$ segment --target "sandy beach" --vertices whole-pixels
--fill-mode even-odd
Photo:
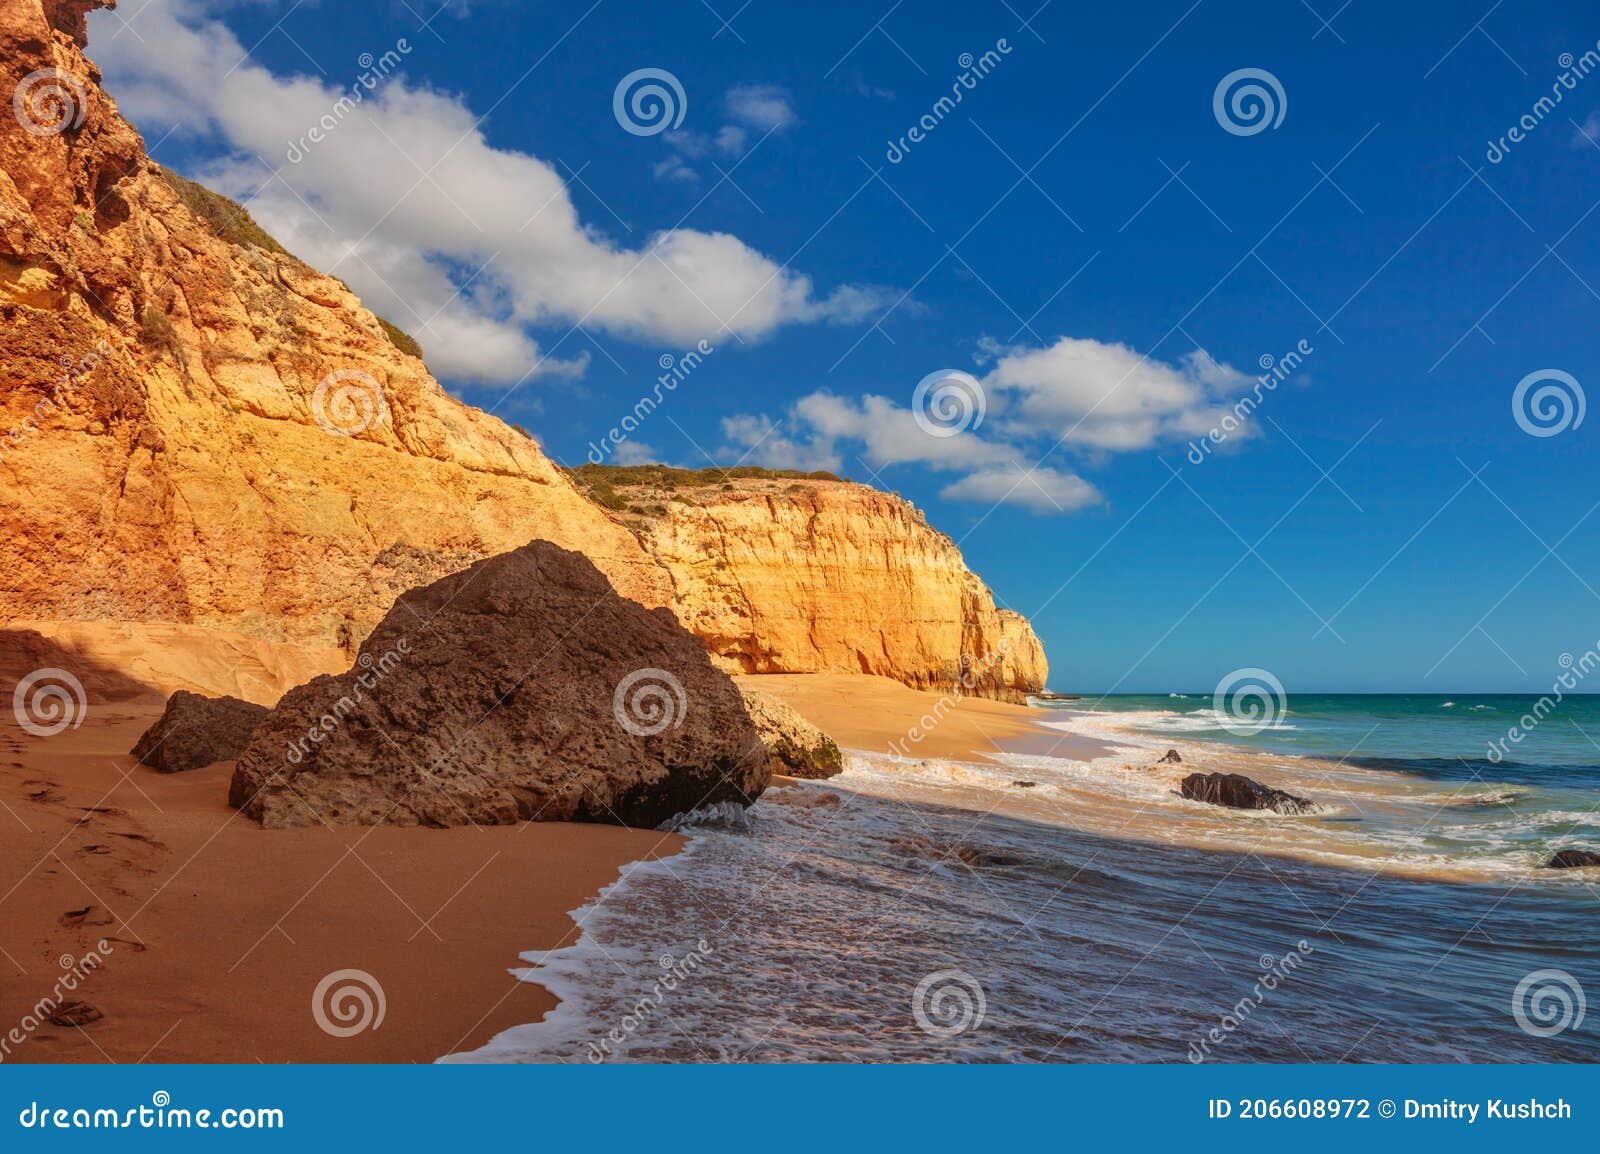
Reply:
[[[135,766],[125,752],[160,712],[161,698],[149,695],[94,706],[81,728],[41,740],[8,728],[0,752],[0,820],[8,829],[0,844],[0,1022],[20,1023],[68,971],[60,963],[100,951],[104,959],[65,1000],[86,1001],[104,1016],[86,1027],[43,1025],[3,1055],[7,1061],[423,1062],[480,1044],[507,1026],[536,1020],[555,1003],[545,990],[509,976],[521,953],[571,944],[578,932],[569,915],[634,861],[674,852],[682,842],[675,835],[591,825],[542,824],[482,829],[324,829],[263,831],[224,804],[231,763],[171,776]],[[325,1032],[313,1012],[313,991],[328,974],[345,969],[364,970],[384,992],[382,1025],[344,1038]]]
[[[7,1061],[419,1061],[474,1048],[509,1026],[538,1021],[556,1002],[545,989],[510,976],[528,954],[573,944],[579,932],[570,915],[636,861],[673,854],[684,844],[676,834],[556,823],[444,830],[410,828],[262,830],[225,805],[231,762],[171,776],[135,765],[127,750],[160,713],[168,690],[181,686],[272,699],[279,684],[329,656],[271,653],[267,661],[218,660],[214,644],[196,650],[181,637],[115,639],[81,628],[57,641],[10,633],[12,657],[26,665],[64,660],[82,673],[92,704],[81,727],[45,739],[8,728],[0,754],[0,820],[9,828],[0,848],[0,1022],[22,1023],[42,998],[85,1002],[103,1016],[84,1027],[43,1024],[0,1054]],[[937,709],[940,721],[909,748],[925,756],[966,758],[1038,739],[1037,710],[982,699],[946,700],[873,676],[793,675],[740,679],[796,708],[847,747],[882,751]],[[313,992],[328,974],[361,970],[383,994],[382,1025],[343,1038],[322,1028],[313,1009]],[[74,991],[59,993],[56,982],[92,950],[101,960]],[[121,673],[129,645],[144,653],[150,684]]]
[[[1089,759],[1104,755],[1110,748],[1091,739],[1041,730],[1039,723],[1049,714],[1031,707],[976,697],[963,697],[915,690],[885,677],[825,674],[781,674],[735,677],[737,682],[787,704],[835,739],[841,747],[877,753],[895,752],[908,757],[965,760],[999,751],[1049,753],[1060,758]]]

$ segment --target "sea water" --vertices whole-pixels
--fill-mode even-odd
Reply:
[[[1190,695],[1058,703],[1046,725],[1106,742],[1108,754],[1085,762],[1033,751],[955,762],[853,750],[840,777],[772,789],[751,808],[690,815],[684,854],[639,866],[574,915],[582,930],[575,946],[527,956],[522,976],[553,989],[562,1004],[542,1023],[507,1030],[466,1061],[1592,1061],[1600,1059],[1600,1020],[1587,1016],[1587,995],[1600,993],[1600,923],[1595,878],[1539,868],[1556,847],[1600,846],[1599,701],[1570,698],[1498,763],[1483,751],[1534,705],[1531,698],[1294,696],[1269,730],[1233,733],[1207,696]],[[1221,810],[1179,796],[1181,776],[1194,771],[1237,771],[1311,800],[1315,812],[1298,816]],[[1159,763],[1169,747],[1182,762]]]

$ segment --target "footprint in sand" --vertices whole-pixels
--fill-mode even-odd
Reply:
[[[26,794],[27,799],[33,802],[44,805],[54,805],[62,803],[65,799],[63,795],[58,792],[58,783],[44,779],[27,779],[20,783]]]
[[[59,920],[61,925],[71,928],[86,926],[102,926],[112,924],[114,920],[109,913],[92,904],[80,909],[66,911]]]

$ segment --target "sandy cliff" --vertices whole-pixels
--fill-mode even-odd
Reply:
[[[52,34],[38,0],[11,0],[0,13],[0,52],[10,85],[53,68],[32,86],[32,116],[0,116],[0,337],[7,361],[0,413],[0,575],[8,618],[160,620],[222,626],[276,639],[352,645],[404,590],[539,536],[585,550],[625,595],[663,605],[670,585],[631,535],[578,494],[529,437],[447,396],[417,358],[403,354],[347,287],[277,250],[243,218],[208,224],[183,198],[203,195],[165,178],[98,83],[98,74],[69,34]],[[87,2],[50,5],[68,30]]]
[[[448,396],[414,355],[342,283],[295,260],[233,205],[153,165],[84,54],[83,13],[101,0],[8,0],[0,9],[0,68],[21,114],[0,116],[0,624],[93,637],[85,623],[116,622],[124,641],[177,629],[198,644],[222,638],[231,650],[251,639],[317,655],[319,667],[338,668],[402,592],[539,537],[586,553],[625,597],[672,608],[726,666],[742,670],[870,671],[927,687],[959,673],[963,653],[981,668],[979,693],[1042,685],[1044,656],[1024,621],[1002,613],[953,547],[904,502],[859,486],[821,484],[781,495],[736,489],[637,529],[587,498],[527,435]],[[270,699],[265,689],[178,675],[172,684]],[[992,675],[983,660],[1008,639],[1008,655]]]
[[[672,575],[674,609],[726,667],[746,674],[804,671],[878,674],[918,688],[948,689],[959,679],[977,695],[1014,698],[1043,687],[1047,670],[1043,648],[1022,616],[996,607],[992,592],[969,570],[953,540],[927,525],[920,511],[900,497],[849,482],[779,477],[707,478],[710,472],[645,469],[582,470],[579,476],[604,476],[610,496],[649,550]]]

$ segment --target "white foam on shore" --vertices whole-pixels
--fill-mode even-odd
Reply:
[[[1520,814],[1511,808],[1526,791],[1486,784],[1454,790],[1400,775],[1206,741],[1207,721],[1175,737],[1147,733],[1149,719],[1179,715],[1064,712],[1045,728],[1097,738],[1110,751],[1090,760],[1006,752],[971,762],[846,751],[846,771],[835,779],[774,787],[751,808],[696,812],[676,823],[688,845],[673,858],[637,863],[572,915],[578,927],[572,945],[523,955],[516,977],[547,987],[561,1002],[542,1022],[506,1030],[477,1050],[441,1062],[993,1060],[1089,1057],[1095,1060],[1181,1060],[1186,1032],[1212,1020],[1232,987],[1205,958],[1239,948],[1242,960],[1282,946],[1282,873],[1337,866],[1330,874],[1299,874],[1301,882],[1372,895],[1363,882],[1381,873],[1474,880],[1528,878],[1539,864],[1517,841],[1520,834],[1586,815],[1561,810]],[[953,968],[973,974],[987,992],[990,1020],[953,1049],[917,1028],[909,1003],[920,977]],[[1221,809],[1179,797],[1175,782],[1196,770],[1240,772],[1323,803],[1324,812],[1302,816]],[[1146,973],[1133,963],[1171,945],[1160,918],[1243,869],[1266,870],[1258,884],[1236,889],[1222,909],[1196,911],[1183,928],[1206,949],[1175,983],[1169,959]],[[1330,1061],[1365,1036],[1329,996],[1307,1035],[1330,1041]],[[1459,1042],[1444,1029],[1394,1041],[1394,1057],[1460,1060]],[[1374,936],[1378,958],[1350,976],[1345,1001],[1400,964]],[[1238,1041],[1235,1060],[1273,1058],[1277,1041]],[[1442,950],[1460,935],[1446,917],[1439,932]],[[1550,892],[1580,880],[1540,873]],[[662,982],[692,957],[697,964],[666,990]],[[1168,745],[1180,750],[1182,764],[1157,766]]]

